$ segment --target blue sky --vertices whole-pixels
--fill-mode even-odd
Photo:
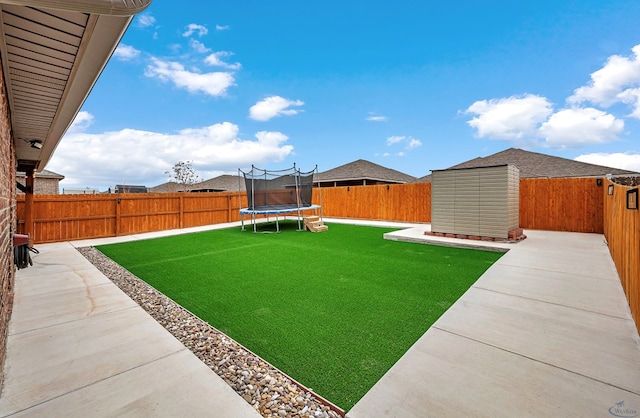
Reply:
[[[103,190],[116,184],[157,185],[168,181],[167,173],[176,162],[190,160],[202,180],[252,167],[283,169],[295,164],[306,172],[317,165],[321,172],[361,158],[419,177],[469,159],[516,147],[582,161],[640,171],[640,4],[637,0],[512,2],[336,1],[310,2],[278,1],[208,2],[155,0],[130,26],[72,126],[62,140],[47,169],[66,175],[61,187],[97,187]]]

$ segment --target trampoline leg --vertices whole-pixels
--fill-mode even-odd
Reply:
[[[279,225],[278,214],[276,214],[276,222],[277,232],[281,232],[279,230]]]
[[[242,227],[241,230],[244,231],[245,231],[244,220],[244,216],[245,215],[241,214],[241,223]]]

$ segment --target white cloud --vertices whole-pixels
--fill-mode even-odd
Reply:
[[[128,45],[123,44],[119,44],[114,52],[114,57],[121,60],[127,61],[135,58],[140,55],[140,51],[133,47]]]
[[[216,24],[215,29],[217,31],[223,31],[231,29],[229,25],[222,25]]]
[[[422,142],[414,137],[408,136],[391,136],[386,139],[386,143],[388,146],[392,146],[396,144],[403,144],[406,150],[411,150],[422,146]],[[403,152],[399,152],[398,155],[403,156],[406,154]]]
[[[234,78],[232,74],[227,72],[220,72],[198,73],[186,70],[182,64],[175,62],[163,61],[156,58],[152,58],[150,63],[145,70],[145,76],[152,78],[157,78],[165,82],[169,81],[175,84],[177,87],[185,89],[192,93],[196,93],[200,92],[212,96],[224,96],[228,88],[234,85]]]
[[[156,20],[150,13],[143,13],[145,14],[138,15],[136,19],[137,21],[137,26],[142,28],[147,27],[153,26],[155,24]]]
[[[555,147],[560,149],[607,143],[617,140],[626,128],[624,120],[611,113],[582,105],[586,103],[607,107],[617,104],[626,104],[634,110],[627,116],[640,119],[640,44],[632,48],[633,55],[627,56],[614,55],[609,57],[602,68],[592,73],[590,82],[586,85],[575,89],[573,95],[566,100],[570,107],[554,112],[552,104],[545,97],[534,95],[477,101],[464,112],[476,116],[466,123],[475,128],[477,137],[515,141],[531,146]]]
[[[190,39],[189,42],[190,47],[198,53],[206,53],[210,51],[211,51],[211,49],[206,47],[203,43],[199,41],[194,39]]]
[[[634,108],[631,114],[627,116],[640,119],[640,88],[630,88],[623,91],[618,95],[621,101],[626,104],[632,105]]]
[[[629,170],[632,171],[640,172],[640,153],[629,152],[625,153],[593,153],[580,155],[574,159],[578,161],[610,167]]]
[[[173,134],[128,129],[98,134],[90,134],[78,129],[74,131],[70,130],[60,143],[47,169],[65,174],[65,184],[106,188],[115,184],[139,184],[154,186],[168,181],[165,173],[178,161],[193,160],[193,166],[200,177],[209,178],[215,173],[237,173],[237,169],[255,164],[263,166],[272,162],[280,162],[293,153],[293,146],[287,143],[289,137],[279,132],[258,131],[253,139],[243,139],[239,137],[239,127],[229,122],[224,122],[200,128],[185,129]],[[73,126],[79,127],[92,118],[91,114],[80,112]]]
[[[369,116],[364,119],[368,121],[379,122],[384,122],[388,120],[389,119],[385,116],[381,115],[376,115],[375,112],[369,112]]]
[[[304,105],[304,102],[300,100],[291,100],[278,96],[270,96],[258,102],[249,109],[249,114],[250,118],[259,121],[267,121],[277,116],[288,115],[295,115],[303,110],[291,109],[292,106],[300,106]]]
[[[588,102],[606,107],[619,103],[625,103],[635,108],[631,115],[640,119],[640,95],[639,91],[640,83],[640,44],[632,48],[633,56],[629,57],[614,55],[610,57],[602,68],[591,74],[591,81],[585,86],[580,87],[575,90],[573,95],[568,98],[567,102],[571,104],[577,104]]]
[[[414,149],[418,147],[422,146],[422,142],[419,140],[414,138],[410,138],[407,147],[409,149]]]
[[[522,140],[535,135],[538,127],[552,112],[552,104],[544,97],[528,94],[521,97],[513,96],[506,98],[476,101],[464,113],[477,115],[467,123],[477,130],[477,137],[484,138],[510,140]]]
[[[167,47],[173,54],[179,54],[183,47],[181,44],[175,43],[174,43],[167,45]]]
[[[209,65],[221,67],[229,69],[236,70],[241,68],[241,63],[233,63],[231,64],[224,61],[220,58],[225,57],[231,56],[234,54],[231,52],[223,51],[219,51],[211,54],[205,58],[204,62]]]
[[[407,138],[404,136],[391,136],[387,138],[386,142],[388,146],[404,141]]]
[[[208,30],[205,26],[197,24],[189,24],[186,29],[182,34],[183,37],[189,37],[193,35],[194,33],[201,37],[207,34],[208,34]]]
[[[94,118],[92,114],[86,111],[79,111],[76,115],[72,123],[67,131],[67,135],[68,134],[76,132],[85,131],[93,122]]]
[[[544,137],[546,145],[555,148],[573,148],[587,145],[607,143],[616,140],[622,132],[624,128],[624,122],[605,112],[592,108],[575,108],[571,109],[564,109],[553,114],[546,122],[542,124],[539,130]]]

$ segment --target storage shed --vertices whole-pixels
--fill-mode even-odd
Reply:
[[[460,238],[483,239],[515,239],[523,234],[519,227],[519,170],[515,165],[508,164],[487,167],[439,170],[432,171],[432,214],[431,233]]]

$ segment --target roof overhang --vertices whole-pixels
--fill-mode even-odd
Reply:
[[[150,0],[0,0],[0,55],[2,62],[2,70],[9,106],[12,131],[19,171],[43,170],[63,136],[80,109],[134,16],[150,5]],[[34,140],[39,147],[33,147]]]

